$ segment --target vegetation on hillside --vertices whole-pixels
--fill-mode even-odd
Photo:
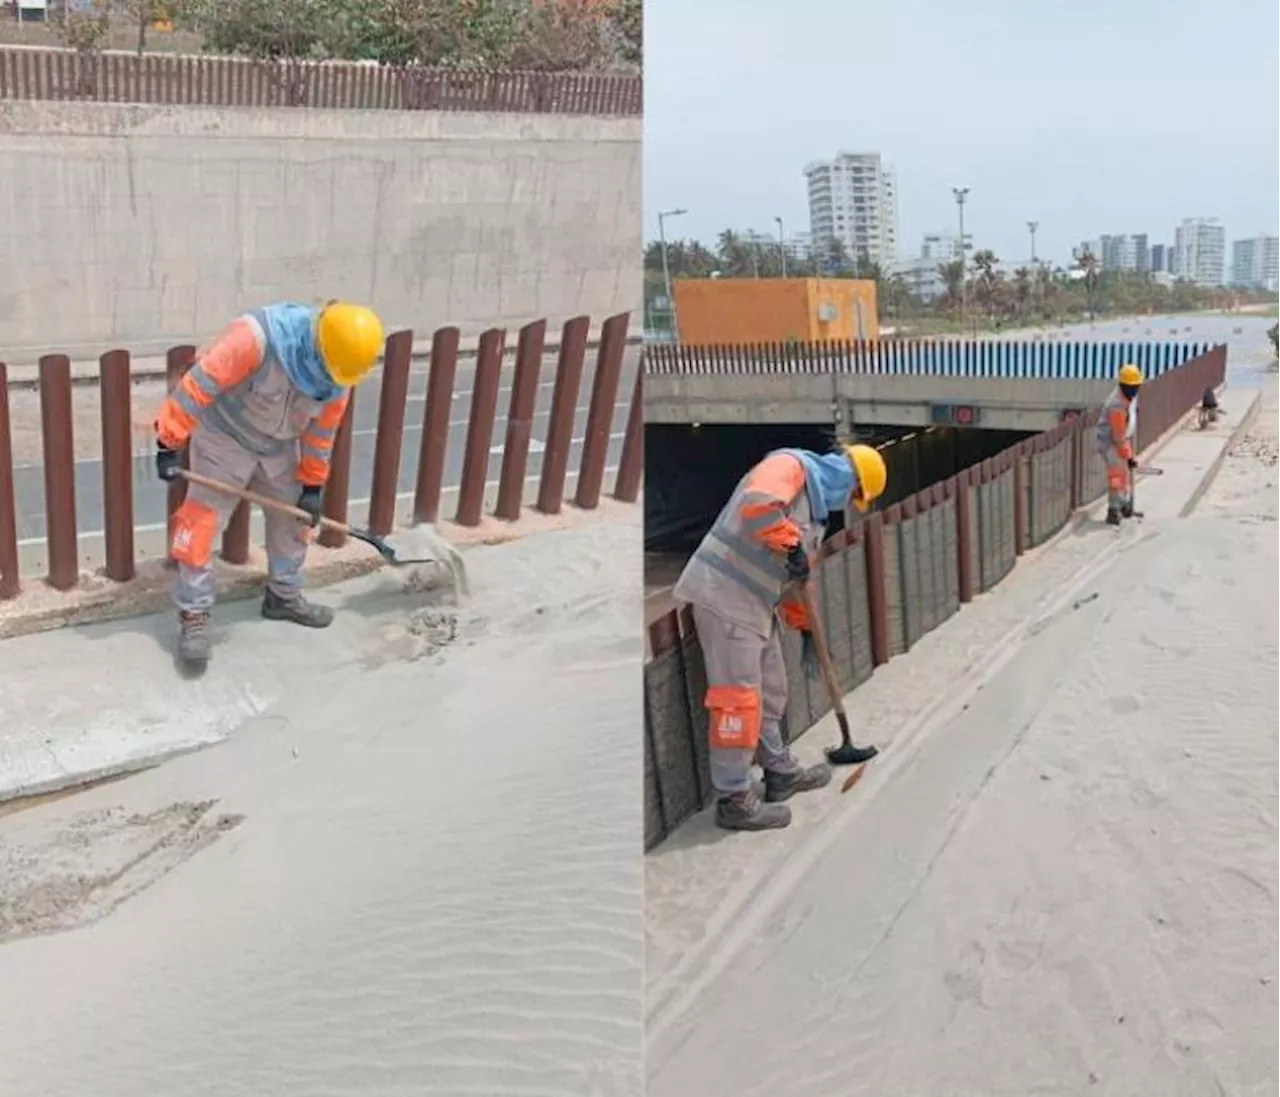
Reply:
[[[134,28],[137,52],[147,50],[148,32],[158,21],[199,42],[205,51],[273,60],[361,60],[396,66],[420,65],[446,67],[549,71],[638,70],[642,48],[642,0],[596,0],[586,3],[545,0],[84,0],[53,19],[49,28],[63,44],[87,54],[117,45],[121,27]]]
[[[945,292],[939,300],[927,304],[914,295],[905,276],[889,274],[872,260],[850,258],[837,240],[820,259],[787,257],[785,275],[860,278],[875,281],[881,322],[925,330],[960,330],[962,324],[985,330],[1024,325],[1064,323],[1107,316],[1174,313],[1271,300],[1275,295],[1203,287],[1181,281],[1167,287],[1143,272],[1101,272],[1097,259],[1085,252],[1069,270],[1052,266],[1022,267],[1007,275],[994,252],[983,248],[971,253],[964,295],[960,287],[964,271],[959,260],[938,266]],[[672,280],[683,277],[780,277],[783,273],[783,257],[777,243],[766,239],[753,240],[728,230],[720,234],[713,249],[693,240],[668,240],[667,259]],[[653,240],[646,247],[644,259],[646,305],[665,295],[661,243]],[[650,325],[659,331],[667,327],[667,309],[646,308]],[[967,317],[961,317],[962,300],[967,301]]]

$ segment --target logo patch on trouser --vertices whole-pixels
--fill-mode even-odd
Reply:
[[[755,688],[746,686],[713,686],[708,689],[704,702],[710,717],[709,739],[711,747],[718,749],[733,749],[754,750],[759,741],[762,721],[760,693]]]
[[[174,560],[198,568],[206,567],[212,560],[214,542],[218,534],[219,516],[217,509],[188,498],[173,515],[170,554]]]

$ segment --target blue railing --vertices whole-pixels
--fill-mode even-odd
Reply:
[[[1209,344],[1179,343],[924,340],[865,342],[861,343],[769,344],[688,347],[671,344],[645,344],[646,371],[653,374],[673,375],[853,373],[1056,380],[1112,380],[1122,363],[1136,363],[1147,377],[1156,377],[1210,350]]]

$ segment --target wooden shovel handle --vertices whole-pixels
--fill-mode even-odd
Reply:
[[[270,498],[248,489],[238,488],[215,479],[184,469],[179,469],[180,476],[189,482],[219,493],[244,500],[248,502],[292,516],[310,524],[313,516],[301,508],[274,498]],[[345,524],[322,515],[318,525],[349,535],[353,533],[352,529]]]
[[[848,724],[837,674],[831,658],[822,624],[818,618],[812,598],[806,582],[796,584],[798,596],[804,608],[809,624],[809,629],[832,706],[842,727]]]

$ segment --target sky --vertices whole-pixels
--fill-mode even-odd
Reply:
[[[774,233],[780,215],[788,234],[809,229],[804,164],[843,152],[878,151],[898,172],[900,252],[915,255],[926,231],[957,231],[953,187],[970,187],[964,217],[975,248],[991,247],[1002,260],[1026,259],[1030,253],[1026,221],[1038,220],[1036,254],[1068,264],[1072,246],[1105,233],[1148,233],[1151,243],[1172,243],[1176,223],[1186,216],[1218,217],[1229,240],[1278,232],[1280,215],[1280,3],[1274,0],[743,0],[645,0],[645,240],[656,238],[658,210],[685,207],[689,213],[666,222],[669,238],[697,238],[711,244],[723,228]]]

